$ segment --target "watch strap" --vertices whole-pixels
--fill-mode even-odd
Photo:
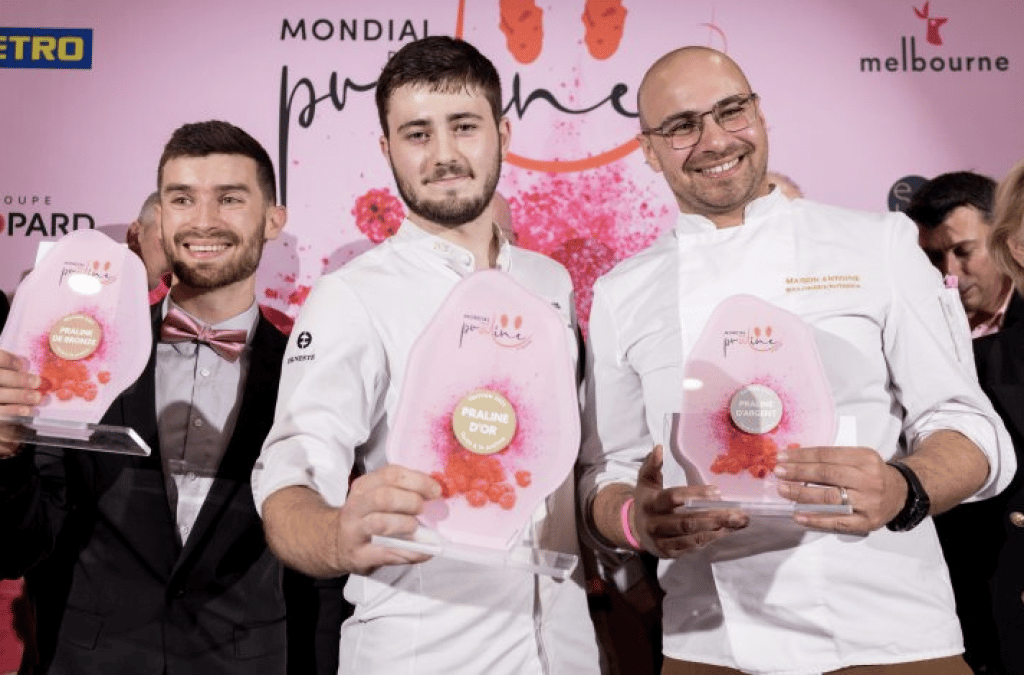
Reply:
[[[923,521],[929,514],[931,503],[928,495],[915,472],[909,467],[897,460],[892,460],[886,463],[900,472],[907,484],[907,497],[902,509],[886,526],[889,530],[898,532],[911,530]]]

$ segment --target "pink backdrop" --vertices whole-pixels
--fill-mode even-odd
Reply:
[[[261,139],[284,171],[289,220],[285,237],[269,246],[260,281],[261,300],[294,316],[312,282],[371,245],[391,223],[387,216],[371,222],[369,206],[393,207],[391,219],[401,215],[391,175],[378,149],[379,129],[370,88],[387,56],[405,41],[425,34],[462,34],[495,61],[502,75],[513,129],[512,153],[498,188],[509,198],[521,242],[567,263],[585,303],[593,276],[649,242],[674,219],[674,201],[630,143],[635,130],[635,89],[646,66],[672,47],[693,43],[725,49],[744,66],[769,118],[772,168],[795,178],[809,197],[851,207],[885,210],[891,186],[902,177],[970,168],[999,178],[1024,154],[1018,123],[1024,118],[1024,6],[1003,0],[861,0],[857,2],[694,0],[622,0],[627,13],[622,31],[592,27],[590,36],[580,16],[616,4],[614,0],[550,0],[537,3],[543,11],[539,51],[508,44],[506,31],[519,38],[526,25],[501,30],[501,13],[530,0],[394,0],[384,3],[320,0],[226,2],[207,0],[165,0],[157,4],[109,0],[3,0],[0,9],[0,94],[2,107],[0,182],[0,288],[12,292],[41,241],[52,239],[53,220],[108,228],[118,236],[155,184],[155,163],[170,132],[183,122],[220,117],[238,124]],[[92,64],[88,69],[23,67],[33,44],[15,38],[27,28],[91,29]],[[989,59],[990,70],[978,70],[979,56]]]

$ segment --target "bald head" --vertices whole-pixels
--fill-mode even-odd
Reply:
[[[646,73],[638,89],[638,108],[642,130],[638,139],[650,167],[663,175],[682,212],[705,216],[719,228],[742,224],[746,205],[770,191],[766,178],[768,147],[766,128],[757,98],[743,72],[733,60],[721,52],[705,47],[690,46],[675,50],[658,59]],[[729,118],[723,127],[722,113]],[[680,130],[688,135],[682,140]]]
[[[155,224],[155,209],[160,200],[160,192],[154,191],[146,198],[141,207],[137,220],[145,229]]]
[[[156,215],[156,210],[159,204],[160,192],[152,192],[142,204],[138,218],[129,227],[126,237],[127,246],[142,259],[146,269],[149,288],[153,290],[160,282],[161,276],[171,270],[161,242],[161,234]]]
[[[727,55],[712,48],[700,46],[686,46],[667,53],[656,61],[646,72],[637,91],[637,102],[641,125],[648,129],[652,124],[657,125],[659,121],[648,119],[645,112],[649,107],[648,101],[650,93],[670,83],[677,86],[688,81],[699,83],[702,78],[710,76],[725,76],[734,78],[741,82],[746,91],[750,92],[750,86],[745,75],[737,64]]]

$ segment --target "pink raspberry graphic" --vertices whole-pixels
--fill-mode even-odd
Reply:
[[[405,215],[401,202],[386,188],[372,189],[357,199],[351,214],[356,218],[356,223],[360,231],[369,239],[375,243],[379,243],[397,232]]]
[[[576,308],[578,320],[585,334],[593,298],[593,284],[596,279],[612,268],[615,262],[615,255],[612,249],[600,241],[589,238],[574,238],[560,244],[549,256],[563,264],[567,269],[573,282]]]

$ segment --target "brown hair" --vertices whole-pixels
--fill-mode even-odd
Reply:
[[[242,129],[226,122],[215,120],[185,124],[174,131],[163,151],[158,166],[157,186],[159,191],[162,182],[163,168],[168,161],[182,157],[204,157],[214,154],[230,154],[241,155],[253,159],[257,165],[257,177],[260,188],[269,202],[276,205],[276,180],[273,164],[267,152],[259,142]]]
[[[499,75],[493,64],[472,45],[462,40],[444,36],[431,36],[406,44],[392,56],[383,69],[377,83],[375,97],[380,122],[384,136],[389,137],[387,116],[390,99],[395,90],[406,85],[426,87],[431,91],[448,93],[477,90],[486,98],[491,108],[496,125],[502,116],[501,105],[501,88]]]

